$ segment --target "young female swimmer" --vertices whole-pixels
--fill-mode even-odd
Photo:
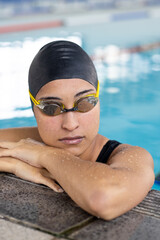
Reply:
[[[120,143],[116,141],[112,141],[98,133],[100,108],[98,96],[99,92],[99,87],[96,70],[90,58],[79,46],[74,43],[66,41],[55,41],[44,46],[36,55],[30,67],[29,74],[29,91],[33,109],[37,123],[37,127],[31,128],[3,129],[0,133],[0,171],[10,172],[21,178],[34,182],[44,184],[58,192],[64,191],[83,209],[89,213],[107,220],[112,219],[128,211],[142,201],[147,194],[154,182],[153,161],[151,156],[145,149]]]

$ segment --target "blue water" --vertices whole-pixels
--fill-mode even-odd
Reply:
[[[95,64],[98,72],[100,83],[100,92],[101,116],[99,132],[111,139],[116,139],[123,143],[126,143],[143,147],[149,151],[153,157],[154,161],[154,169],[156,176],[160,171],[160,166],[159,162],[160,158],[160,153],[159,149],[160,143],[160,89],[160,49],[156,49],[148,52],[131,54],[122,58],[117,58],[117,60],[106,62],[108,61],[96,61]],[[18,117],[16,118],[0,119],[0,128],[5,128],[27,126],[35,126],[36,124],[34,117]],[[152,188],[160,190],[160,186],[157,181]],[[92,50],[93,54],[95,52],[93,48]]]
[[[160,142],[160,81],[160,49],[150,51],[139,54],[133,54],[130,59],[126,64],[128,71],[127,77],[120,77],[113,81],[106,79],[105,83],[103,87],[105,89],[113,87],[119,91],[115,93],[109,93],[104,90],[100,96],[101,102],[101,116],[100,133],[105,135],[112,139],[117,139],[122,142],[143,147],[149,151],[153,157],[154,161],[154,170],[156,175],[160,174],[160,152],[159,150]],[[152,188],[160,190],[160,182],[157,181]],[[122,64],[116,64],[120,66]]]

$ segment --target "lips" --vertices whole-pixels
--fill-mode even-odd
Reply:
[[[70,145],[77,144],[81,143],[84,138],[85,137],[78,136],[74,136],[76,137],[66,137],[58,140],[61,142],[67,145]]]

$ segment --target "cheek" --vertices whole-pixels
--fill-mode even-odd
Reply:
[[[48,143],[48,140],[49,142],[51,137],[53,141],[53,133],[55,137],[59,131],[59,126],[60,126],[59,122],[56,117],[50,117],[46,116],[40,112],[35,112],[35,116],[37,123],[38,130],[40,135],[42,139],[45,143]]]

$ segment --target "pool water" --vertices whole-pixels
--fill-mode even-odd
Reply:
[[[160,49],[156,49],[148,52],[132,54],[126,61],[118,61],[113,64],[102,64],[106,66],[101,66],[103,69],[102,78],[104,77],[105,80],[103,86],[100,96],[101,104],[101,114],[100,133],[105,135],[112,139],[117,139],[122,142],[140,146],[148,150],[154,158],[154,169],[156,176],[160,171],[160,153],[159,149],[160,143],[160,90]],[[160,190],[160,186],[157,181],[152,188]]]
[[[94,62],[97,69],[100,83],[100,94],[101,116],[99,132],[111,139],[117,140],[123,143],[126,143],[143,147],[149,151],[153,157],[155,174],[158,175],[160,172],[160,166],[159,162],[160,158],[160,153],[159,149],[160,143],[160,126],[160,86],[160,49],[153,50],[147,52],[130,54],[126,53],[120,54],[118,46],[107,46],[102,48],[99,47],[92,49],[94,57]],[[4,65],[0,71],[1,79],[0,101],[4,103],[0,107],[0,128],[18,127],[25,126],[35,126],[36,122],[33,115],[30,107],[30,103],[27,90],[27,78],[28,64],[26,68],[25,63],[29,64],[32,56],[27,57],[25,47],[27,43],[16,43],[17,53],[21,58],[25,52],[25,61],[19,62],[15,65],[15,59],[10,59],[10,66],[7,59],[5,64],[5,59],[4,58],[0,60]],[[14,51],[15,45],[7,45],[7,47],[1,44],[1,51]],[[153,189],[160,189],[158,182],[154,184]],[[35,41],[29,40],[28,44],[35,46]],[[99,56],[104,53],[103,61]]]

